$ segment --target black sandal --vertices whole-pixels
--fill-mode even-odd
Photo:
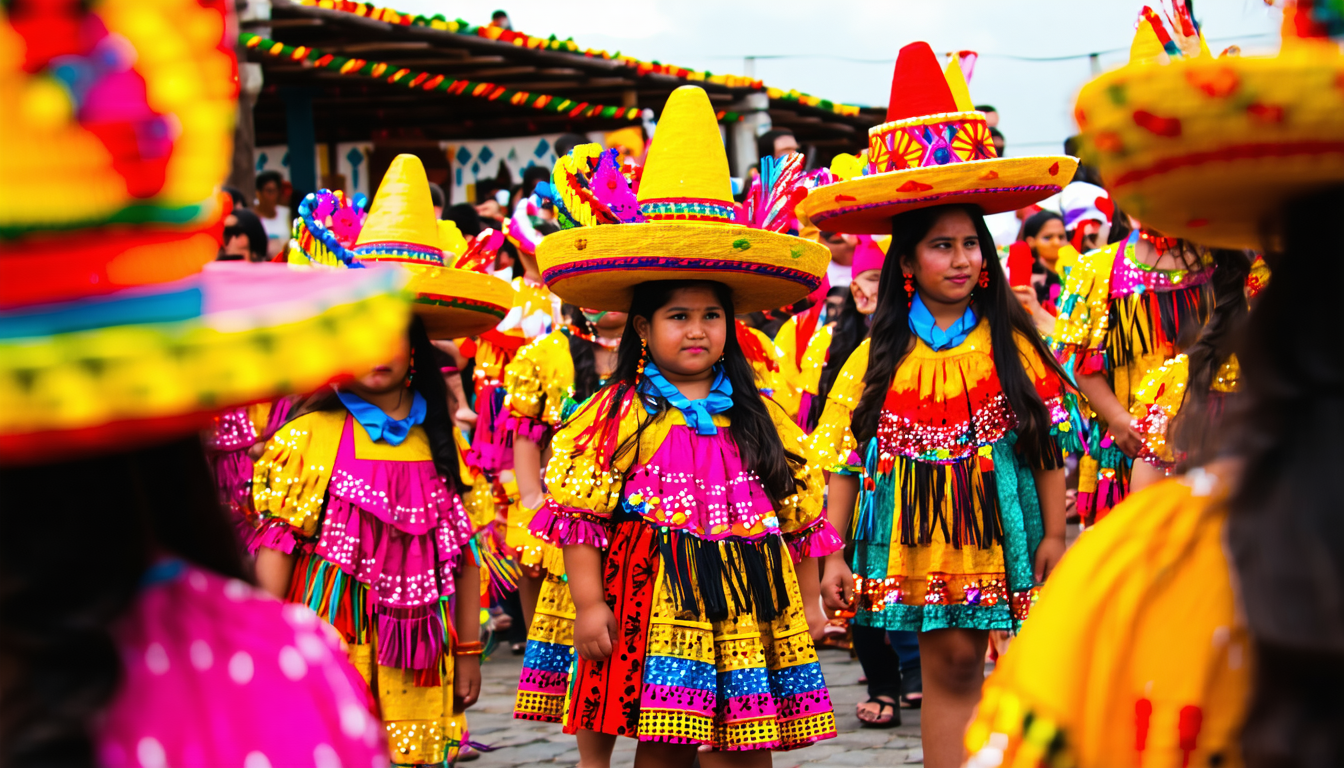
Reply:
[[[901,692],[899,699],[901,708],[910,709],[920,709],[922,704],[922,677],[921,670],[916,669],[913,673],[902,677]]]
[[[862,727],[883,729],[895,727],[901,725],[901,719],[899,709],[895,702],[887,701],[874,697],[870,697],[863,704],[879,704],[878,719],[883,718],[886,709],[892,709],[892,715],[890,719],[885,721],[867,721],[862,718],[858,718]]]

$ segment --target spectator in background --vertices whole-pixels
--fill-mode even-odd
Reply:
[[[283,177],[278,171],[265,171],[256,177],[256,203],[254,210],[266,232],[268,239],[268,256],[273,257],[283,252],[290,237],[292,223],[290,209],[279,204],[283,191]]]
[[[799,145],[793,132],[786,128],[775,128],[759,136],[757,140],[758,146],[758,156],[763,159],[767,157],[779,158],[792,152],[800,152]]]
[[[490,26],[498,27],[507,30],[512,30],[511,21],[506,11],[501,9],[494,12],[491,18]]]
[[[589,139],[581,134],[571,133],[565,133],[556,138],[553,146],[557,158],[565,156],[576,146],[583,144],[590,143]]]
[[[220,189],[231,197],[232,209],[247,208],[247,203],[245,195],[239,190],[231,186],[223,185]]]
[[[832,258],[827,270],[829,282],[833,286],[849,286],[852,281],[852,265],[854,253],[858,240],[857,235],[845,234],[824,231],[820,233],[821,243],[826,246],[831,253]]]
[[[496,187],[488,187],[478,192],[478,202],[476,208],[486,226],[501,230],[503,220],[507,214],[504,206],[508,204],[509,190]]]
[[[991,129],[996,128],[999,122],[999,114],[996,109],[991,105],[986,104],[974,107],[975,110],[984,114],[987,124]]]
[[[1006,144],[1004,136],[996,127],[990,127],[989,132],[998,157],[1005,157],[1005,152]]]
[[[435,219],[440,220],[444,218],[443,213],[446,202],[446,196],[444,191],[440,185],[433,182],[429,182],[431,198]]]
[[[477,208],[467,203],[459,203],[448,208],[443,218],[454,222],[463,236],[469,239],[479,234],[485,227]]]
[[[226,216],[224,223],[222,246],[217,256],[217,260],[224,261],[246,260],[252,262],[268,261],[268,235],[259,218],[251,211],[244,208],[237,208]]]

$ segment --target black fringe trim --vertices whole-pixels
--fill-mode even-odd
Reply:
[[[1136,356],[1128,340],[1133,339],[1143,355],[1156,351],[1158,341],[1154,331],[1160,328],[1162,336],[1176,345],[1179,351],[1192,342],[1207,320],[1211,303],[1211,292],[1208,283],[1167,292],[1144,291],[1135,301],[1115,300],[1110,302],[1106,340],[1105,344],[1113,369],[1127,366]],[[1180,338],[1183,331],[1190,337],[1186,341]]]
[[[967,545],[986,549],[1003,543],[1003,532],[993,470],[974,472],[980,457],[974,455],[956,463],[941,464],[918,461],[904,456],[896,457],[902,492],[900,514],[900,543],[904,546],[929,545],[936,524],[945,538],[957,550]],[[950,505],[952,514],[950,522],[947,513]]]
[[[671,583],[672,594],[681,611],[704,617],[711,621],[722,621],[729,617],[729,599],[737,614],[754,613],[760,620],[773,621],[791,603],[784,576],[783,558],[788,556],[781,537],[772,535],[757,541],[738,539],[718,541],[705,540],[679,530],[661,528],[658,535],[658,547]]]

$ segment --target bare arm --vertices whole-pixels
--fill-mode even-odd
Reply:
[[[563,546],[564,560],[572,598],[576,609],[574,636],[574,645],[581,658],[591,661],[604,660],[612,654],[617,630],[615,617],[606,602],[602,578],[602,552],[596,546],[585,544]]]
[[[464,642],[477,642],[480,635],[480,569],[472,558],[464,553],[462,566],[456,574],[456,601],[454,613],[454,625],[458,638]],[[473,705],[479,697],[481,688],[480,655],[475,655],[455,656],[454,684],[455,708],[459,712]]]
[[[1065,550],[1066,509],[1065,500],[1066,483],[1064,467],[1053,469],[1034,469],[1033,474],[1044,525],[1044,537],[1034,556],[1034,575],[1037,582],[1043,582],[1058,563]]]
[[[1109,432],[1117,446],[1128,456],[1133,457],[1140,451],[1142,440],[1132,426],[1133,419],[1123,404],[1118,400],[1104,374],[1100,373],[1076,374],[1079,389],[1087,399],[1090,407],[1107,423]]]
[[[843,536],[847,537],[851,518],[858,496],[860,485],[860,477],[838,473],[831,473],[828,484],[827,517],[833,528]],[[853,598],[854,584],[853,574],[845,560],[843,549],[826,555],[821,590],[825,606],[828,610],[837,611],[848,607]]]
[[[526,437],[515,435],[513,451],[514,455],[514,472],[520,496],[520,502],[527,510],[537,510],[545,499],[541,479],[542,471],[541,450],[539,445]]]
[[[826,617],[821,600],[820,568],[819,559],[814,557],[805,557],[795,568],[804,610],[810,632],[814,639],[819,639],[826,624]]]
[[[283,600],[289,592],[291,584],[295,560],[294,556],[268,547],[261,547],[257,554],[255,568],[258,584],[266,591],[278,598]]]

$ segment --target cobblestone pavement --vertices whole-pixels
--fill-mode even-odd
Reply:
[[[821,660],[837,716],[838,737],[804,749],[774,754],[774,768],[889,768],[922,765],[922,751],[919,743],[919,710],[901,710],[903,725],[887,729],[861,729],[854,713],[857,702],[866,698],[865,688],[857,683],[861,673],[858,663],[849,659],[847,652],[827,649],[821,651]],[[522,660],[501,647],[483,667],[483,692],[479,703],[468,712],[472,740],[498,748],[465,765],[474,768],[562,766],[575,766],[578,757],[573,737],[563,734],[559,726],[511,719],[511,712]],[[617,739],[612,768],[626,768],[633,763],[635,742],[630,739]]]

